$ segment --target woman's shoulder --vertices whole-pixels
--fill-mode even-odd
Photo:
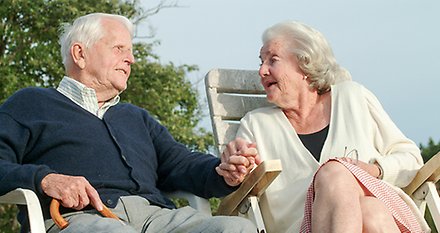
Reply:
[[[247,121],[263,119],[265,119],[268,117],[272,118],[275,116],[276,116],[283,112],[282,111],[279,107],[275,106],[266,106],[268,107],[263,107],[255,109],[251,111],[247,112],[243,118],[244,119]]]
[[[366,95],[366,94],[370,92],[361,84],[354,81],[348,80],[349,81],[345,81],[332,85],[331,89],[332,95],[332,96],[343,97],[352,97],[350,98],[357,96],[362,97]]]
[[[275,106],[269,106],[257,108],[247,113],[247,114],[258,115],[262,115],[273,114],[281,111],[282,110],[278,107],[274,105]]]
[[[335,89],[339,90],[343,90],[356,89],[361,89],[365,87],[361,84],[351,80],[347,80],[345,81],[344,81],[337,83],[333,85],[332,86],[332,90]]]
[[[356,104],[364,103],[370,107],[375,106],[379,106],[380,103],[376,96],[371,91],[361,84],[353,81],[344,81],[332,86],[331,93],[332,91],[332,97],[340,103],[342,102]]]

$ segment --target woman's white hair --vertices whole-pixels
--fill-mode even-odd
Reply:
[[[62,25],[60,37],[59,42],[61,46],[61,52],[62,60],[66,70],[67,70],[72,63],[72,58],[70,54],[70,47],[75,43],[83,43],[88,49],[92,46],[105,35],[105,32],[102,23],[101,24],[102,19],[112,19],[122,23],[129,31],[131,36],[133,37],[133,25],[128,18],[120,15],[109,14],[105,13],[92,13],[87,15],[79,17],[71,24],[66,24]]]
[[[282,39],[286,44],[285,48],[295,54],[300,68],[305,74],[310,82],[310,86],[317,89],[320,94],[327,92],[330,90],[332,84],[345,80],[351,80],[351,76],[349,72],[338,64],[333,54],[331,47],[323,35],[318,31],[304,24],[294,21],[286,21],[274,25],[264,31],[262,37],[263,45],[275,39]]]

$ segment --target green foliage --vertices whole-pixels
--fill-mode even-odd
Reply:
[[[212,215],[216,215],[217,213],[218,208],[220,204],[221,200],[220,198],[210,198],[209,201],[212,214]],[[172,198],[173,203],[175,204],[177,208],[178,208],[190,205],[186,199],[176,198]]]
[[[3,233],[12,233],[19,232],[20,227],[18,222],[16,219],[17,207],[14,205],[0,205],[0,232]]]
[[[427,209],[425,213],[425,216],[424,216],[427,222],[431,229],[431,233],[438,233],[438,231],[435,225],[431,214],[429,209]]]
[[[419,145],[419,146],[421,150],[422,156],[425,163],[433,156],[439,152],[440,152],[440,141],[436,144],[433,139],[430,137],[426,146],[422,144]],[[425,220],[426,218],[428,224],[431,228],[432,229],[432,233],[436,233],[438,232],[433,221],[431,214],[428,210],[425,214]],[[437,188],[437,191],[439,191],[439,183],[436,184]]]
[[[64,70],[61,60],[58,42],[58,29],[62,23],[71,21],[77,17],[92,12],[102,12],[122,14],[137,22],[139,18],[144,18],[143,9],[138,6],[138,1],[100,0],[80,0],[35,0],[31,1],[19,0],[1,0],[0,15],[0,78],[0,104],[16,90],[29,86],[56,87],[64,74]],[[166,126],[177,140],[189,146],[193,149],[207,150],[213,143],[212,136],[203,129],[196,127],[201,117],[201,113],[197,99],[199,95],[185,76],[189,72],[196,70],[196,66],[185,65],[176,67],[171,63],[163,65],[159,61],[157,56],[152,53],[153,44],[138,42],[135,46],[134,51],[137,63],[133,64],[133,69],[128,88],[122,95],[122,100],[127,101],[147,109]]]
[[[137,1],[101,0],[98,1],[92,0],[1,0],[0,5],[0,74],[1,79],[0,83],[0,103],[18,89],[29,86],[34,86],[51,87],[56,86],[64,74],[64,69],[62,65],[58,42],[58,30],[62,23],[71,21],[75,18],[82,15],[93,12],[99,12],[116,13],[124,15],[130,18],[140,17],[136,12]]]
[[[56,87],[64,75],[64,68],[62,64],[58,39],[58,30],[62,23],[71,22],[79,16],[94,12],[114,13],[124,15],[137,23],[158,11],[160,7],[164,7],[164,2],[159,3],[158,8],[146,11],[139,6],[138,0],[0,0],[0,104],[17,90],[29,86]],[[145,108],[170,130],[171,134],[179,141],[193,149],[207,151],[213,144],[212,135],[203,129],[197,127],[201,114],[197,100],[199,95],[185,76],[190,72],[196,70],[196,66],[187,65],[177,66],[171,63],[167,64],[161,64],[157,55],[152,52],[154,44],[135,42],[134,47],[136,62],[133,66],[128,88],[121,96],[122,100]],[[15,219],[16,207],[8,205],[0,205],[0,232],[18,232],[18,226]]]
[[[425,146],[422,144],[419,145],[422,155],[424,162],[427,162],[431,157],[439,152],[440,152],[440,139],[438,143],[435,143],[433,139],[430,137],[426,146]]]
[[[196,128],[201,116],[201,111],[199,107],[197,90],[193,89],[191,83],[185,78],[187,73],[196,70],[196,66],[183,65],[177,67],[170,63],[165,65],[160,64],[156,56],[151,53],[151,45],[137,43],[135,46],[135,57],[139,58],[132,67],[132,73],[128,83],[128,88],[121,96],[121,98],[146,109],[166,126],[173,136],[179,141],[189,146],[191,149],[207,151],[213,143],[212,135],[208,133],[202,128]]]
[[[221,201],[221,199],[217,198],[212,198],[210,199],[209,200],[210,204],[212,213],[213,215],[217,215],[217,211],[220,203]]]

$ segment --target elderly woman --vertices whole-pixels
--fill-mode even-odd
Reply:
[[[261,64],[259,72],[268,100],[277,106],[258,109],[249,113],[243,118],[237,136],[256,144],[262,160],[281,159],[283,166],[283,171],[270,187],[260,201],[260,205],[268,232],[274,233],[291,232],[299,232],[302,223],[301,232],[398,232],[408,230],[412,232],[419,232],[427,225],[414,208],[414,204],[397,187],[404,187],[410,182],[423,163],[418,147],[399,130],[384,110],[374,95],[363,86],[352,81],[349,73],[337,64],[329,44],[321,33],[301,23],[289,21],[277,24],[267,29],[263,35],[263,45],[260,52]],[[266,132],[271,132],[270,138]]]

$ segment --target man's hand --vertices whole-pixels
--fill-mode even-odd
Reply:
[[[255,144],[247,142],[244,139],[238,138],[228,144],[226,148],[223,152],[221,156],[221,163],[216,169],[218,174],[224,177],[226,183],[231,186],[236,186],[240,184],[244,179],[247,174],[251,171],[255,164],[260,164],[261,160],[258,154]]]
[[[50,174],[43,178],[41,185],[43,190],[47,195],[60,201],[62,206],[76,210],[80,210],[90,204],[95,207],[98,211],[102,211],[103,207],[103,204],[97,192],[84,177],[74,176],[70,176],[59,174]]]

